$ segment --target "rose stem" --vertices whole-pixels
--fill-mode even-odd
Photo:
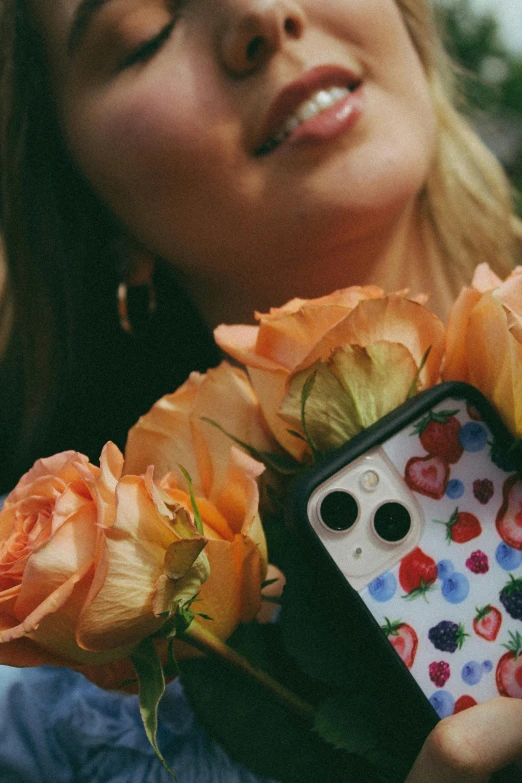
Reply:
[[[314,708],[309,704],[284,687],[265,672],[252,666],[249,661],[227,645],[194,620],[189,627],[179,638],[205,653],[209,653],[218,657],[238,668],[272,692],[287,706],[299,715],[308,719],[312,718],[314,714]]]

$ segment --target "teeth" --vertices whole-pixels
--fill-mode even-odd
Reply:
[[[329,89],[324,89],[319,91],[309,99],[298,107],[298,109],[288,118],[279,132],[263,146],[262,151],[265,152],[270,151],[280,144],[302,124],[312,119],[328,109],[345,97],[350,94],[350,89],[336,86]]]

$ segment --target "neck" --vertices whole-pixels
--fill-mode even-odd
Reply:
[[[452,289],[442,260],[421,228],[422,222],[412,211],[393,226],[393,231],[381,232],[347,242],[341,241],[319,257],[315,254],[305,257],[278,259],[260,269],[246,262],[240,268],[232,264],[223,271],[223,267],[202,279],[191,278],[188,282],[189,291],[211,329],[222,323],[253,323],[254,311],[266,312],[272,307],[278,307],[294,297],[313,298],[325,295],[337,289],[353,285],[376,284],[387,293],[408,288],[412,295],[429,293],[428,307],[445,320],[456,292]]]

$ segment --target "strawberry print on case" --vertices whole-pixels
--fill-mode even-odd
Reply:
[[[499,459],[493,460],[491,450],[492,436],[476,410],[460,400],[446,400],[413,425],[388,440],[382,447],[419,503],[424,517],[424,528],[416,545],[396,566],[373,580],[360,594],[390,642],[424,692],[439,716],[443,718],[498,695],[522,698],[522,479]]]

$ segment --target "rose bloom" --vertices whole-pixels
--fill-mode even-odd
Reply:
[[[405,293],[387,295],[377,286],[347,288],[317,299],[307,300],[295,299],[267,314],[256,314],[259,326],[220,325],[215,332],[216,341],[221,348],[246,366],[269,427],[281,445],[300,460],[306,453],[307,445],[288,430],[304,434],[301,425],[301,400],[304,383],[314,373],[315,382],[306,404],[306,420],[309,432],[318,448],[326,450],[341,444],[405,400],[418,376],[418,388],[431,386],[439,380],[444,344],[444,327],[437,317],[424,307],[425,296],[409,300]],[[424,367],[420,369],[428,347],[430,352]]]
[[[189,475],[208,543],[205,550],[210,564],[210,576],[201,589],[194,610],[213,618],[205,621],[206,628],[221,639],[226,639],[241,622],[250,622],[259,611],[261,600],[261,585],[266,576],[267,554],[265,538],[258,511],[259,496],[258,479],[264,469],[263,465],[236,447],[230,437],[202,418],[206,417],[215,422],[236,438],[260,450],[273,449],[275,444],[269,437],[259,409],[259,405],[245,374],[226,363],[203,374],[195,373],[175,392],[160,399],[144,417],[130,430],[125,452],[125,472],[139,473],[149,464],[154,464],[155,476],[161,479],[161,487],[172,499],[192,510],[187,480],[181,468]]]
[[[124,458],[115,445],[108,443],[101,454],[100,469],[92,465],[84,455],[70,451],[37,461],[6,499],[0,517],[0,663],[16,666],[63,665],[80,670],[99,684],[114,687],[133,675],[128,656],[143,638],[159,630],[180,604],[192,598],[208,574],[208,564],[203,550],[207,540],[198,533],[186,509],[172,502],[153,485],[151,469],[145,476],[121,476]]]
[[[481,264],[476,269],[471,286],[463,289],[453,306],[448,320],[446,357],[443,374],[445,380],[458,380],[468,382],[479,388],[498,410],[510,430],[518,436],[522,437],[522,267],[518,267],[503,281],[491,271],[487,264]]]

